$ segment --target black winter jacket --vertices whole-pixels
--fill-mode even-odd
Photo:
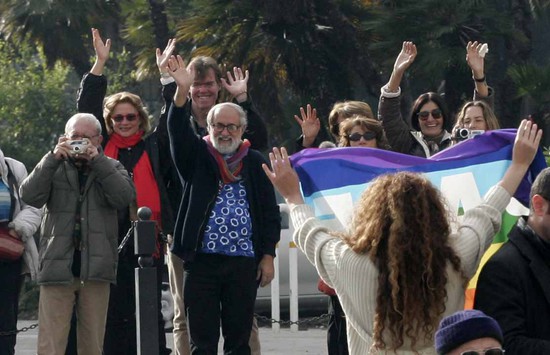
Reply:
[[[497,320],[503,330],[504,342],[503,346],[507,354],[550,354],[550,249],[540,241],[534,232],[527,224],[524,218],[520,218],[516,226],[511,230],[508,241],[490,258],[481,271],[477,284],[474,308],[479,309]]]
[[[208,151],[205,141],[196,135],[186,114],[186,107],[176,107],[172,104],[168,116],[168,129],[172,157],[182,184],[183,192],[177,217],[173,243],[171,251],[185,261],[192,261],[203,238],[204,230],[208,220],[221,184],[221,178],[217,164],[214,159]],[[241,174],[245,187],[249,204],[252,223],[252,240],[257,263],[265,253],[275,257],[275,248],[280,238],[280,215],[273,187],[262,169],[261,164],[267,161],[258,151],[251,149],[243,159],[243,169]]]

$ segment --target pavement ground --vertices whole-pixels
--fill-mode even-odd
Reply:
[[[291,332],[289,328],[281,328],[279,332],[275,332],[269,327],[260,327],[260,339],[262,351],[262,355],[298,355],[302,354],[315,355],[326,355],[326,328],[309,328],[306,330],[300,330],[296,332]],[[36,345],[38,332],[38,328],[24,332],[20,332],[17,337],[16,355],[32,355],[36,354]],[[17,327],[19,329],[37,323],[36,319],[28,321],[20,320]],[[166,333],[168,346],[172,348],[173,344],[172,333]],[[221,341],[219,349],[221,349]],[[219,354],[223,353],[219,350]]]

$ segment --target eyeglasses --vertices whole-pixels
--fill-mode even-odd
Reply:
[[[369,131],[362,134],[361,134],[357,132],[350,135],[348,135],[349,140],[352,141],[357,142],[355,141],[360,141],[361,138],[363,138],[367,141],[371,140],[376,138],[376,133],[374,132]]]
[[[216,123],[211,125],[211,127],[213,127],[215,131],[219,133],[223,132],[224,129],[227,129],[228,132],[233,133],[237,131],[237,130],[241,128],[241,125],[230,124],[226,125],[221,123]]]
[[[505,350],[501,348],[493,348],[489,349],[480,351],[469,351],[463,352],[459,355],[503,355],[505,352]]]
[[[125,115],[119,114],[112,116],[112,120],[113,120],[118,123],[122,122],[125,118],[128,122],[131,122],[137,119],[138,117],[138,115],[134,113],[130,113]]]
[[[417,113],[419,119],[423,120],[423,121],[428,119],[429,115],[431,114],[434,119],[438,119],[442,117],[442,110],[440,109],[435,109],[431,111],[422,111]]]

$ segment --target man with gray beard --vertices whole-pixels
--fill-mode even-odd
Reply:
[[[222,103],[212,107],[207,116],[208,135],[201,139],[194,132],[189,120],[185,119],[184,108],[189,91],[195,80],[194,66],[185,67],[182,57],[169,59],[169,73],[176,80],[177,90],[168,117],[168,130],[171,154],[183,187],[183,193],[178,213],[171,252],[184,260],[184,301],[192,354],[217,354],[220,320],[224,339],[224,354],[251,354],[248,343],[253,317],[254,304],[258,284],[263,287],[273,280],[275,249],[280,237],[280,218],[273,188],[263,171],[262,166],[266,161],[259,152],[249,148],[250,142],[241,139],[247,123],[245,111],[238,105],[231,103]]]

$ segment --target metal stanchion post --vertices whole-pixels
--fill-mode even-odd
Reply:
[[[139,268],[135,268],[136,308],[137,350],[138,355],[154,355],[159,353],[158,312],[158,305],[156,285],[157,285],[157,276],[152,257],[156,247],[155,234],[155,222],[150,220],[152,214],[150,209],[146,207],[141,207],[138,211],[139,221],[135,221],[134,237],[135,253],[138,257]]]

